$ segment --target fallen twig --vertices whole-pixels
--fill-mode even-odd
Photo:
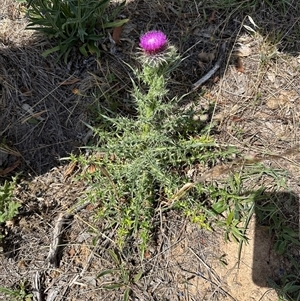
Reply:
[[[33,300],[36,301],[42,301],[42,290],[41,286],[40,275],[38,271],[34,274],[33,279]]]
[[[49,248],[49,252],[46,260],[56,267],[60,266],[59,265],[58,258],[57,259],[58,251],[60,246],[62,233],[63,233],[65,225],[68,219],[63,213],[60,213],[56,222],[55,225],[53,232],[53,239],[51,243]]]
[[[216,63],[211,70],[207,73],[195,83],[192,86],[192,91],[194,91],[197,89],[205,82],[209,79],[210,79],[213,74],[219,69],[222,63],[224,56],[226,47],[226,43],[225,41],[222,45],[220,50],[219,57]]]
[[[87,207],[89,203],[87,203],[83,205],[73,209],[70,213],[60,213],[56,222],[55,225],[53,232],[53,238],[49,248],[49,252],[47,257],[47,261],[56,267],[60,266],[59,265],[58,253],[60,246],[61,248],[62,235],[65,230],[66,226],[70,221],[71,218],[73,218],[73,215],[79,213],[79,212]]]

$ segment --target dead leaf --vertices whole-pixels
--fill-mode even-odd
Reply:
[[[213,79],[213,83],[217,83],[220,79],[220,77],[219,76],[215,76]]]
[[[80,89],[75,88],[73,90],[72,88],[72,93],[76,95],[79,95],[80,97],[81,94],[79,90]]]
[[[77,166],[77,162],[73,162],[69,163],[65,172],[64,173],[64,180],[68,177],[73,173],[76,166]]]
[[[73,257],[76,253],[75,249],[73,248],[72,248],[68,251],[68,255],[71,257]]]
[[[88,170],[87,168],[88,173],[92,174],[95,173],[96,169],[96,166],[93,164],[91,164],[88,168]]]
[[[91,204],[89,204],[86,208],[87,211],[92,211],[94,208],[95,207]]]
[[[245,71],[245,69],[244,69],[241,57],[237,57],[236,68],[238,72],[242,72],[243,74]]]
[[[236,116],[231,116],[230,119],[235,122],[239,122],[245,120],[243,118]]]
[[[120,44],[120,38],[123,30],[123,26],[118,26],[120,27],[115,27],[113,30],[113,32],[112,37],[116,44]]]
[[[32,95],[32,91],[27,89],[27,88],[23,86],[23,87],[20,88],[20,90],[22,94],[22,96],[27,97],[33,96]]]
[[[213,11],[209,19],[208,18],[208,23],[212,23],[212,22],[216,21],[216,16],[215,18],[216,13],[216,10],[213,10]]]
[[[21,162],[21,161],[19,158],[18,160],[14,162],[14,164],[9,167],[6,167],[8,168],[1,170],[0,168],[0,176],[4,176],[11,172],[18,167]]]
[[[17,265],[19,269],[20,267],[22,269],[23,267],[23,269],[27,267],[27,265],[25,261],[25,259],[24,261],[23,259],[19,261]]]
[[[60,276],[62,272],[60,270],[56,269],[54,270],[50,270],[50,273],[49,273],[52,278],[56,278]]]
[[[267,100],[266,104],[268,108],[274,110],[278,108],[281,108],[288,104],[289,102],[294,100],[295,92],[296,91],[281,91],[279,95],[277,97],[273,97]]]
[[[146,259],[150,259],[152,257],[150,252],[146,250],[144,253],[144,258]]]
[[[274,110],[280,107],[278,100],[278,98],[270,98],[266,103],[267,107],[270,109]]]
[[[267,75],[268,80],[272,82],[273,84],[275,82],[276,76],[273,72],[268,72]]]

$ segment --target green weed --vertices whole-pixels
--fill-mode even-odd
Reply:
[[[104,37],[104,29],[117,27],[122,25],[128,21],[127,19],[121,20],[116,20],[117,15],[125,2],[115,8],[114,12],[108,13],[107,9],[111,1],[109,0],[70,0],[66,1],[60,0],[28,0],[28,17],[30,22],[26,28],[33,29],[41,32],[49,37],[56,40],[57,46],[47,50],[43,54],[44,57],[54,52],[59,52],[58,60],[63,56],[66,63],[69,54],[73,47],[77,47],[83,55],[94,54],[100,57],[100,51],[98,47],[98,43]]]
[[[143,274],[142,269],[133,274],[130,267],[127,267],[128,264],[122,260],[121,256],[117,253],[109,249],[109,254],[116,267],[112,269],[102,271],[96,278],[102,278],[106,279],[110,275],[117,280],[111,281],[105,281],[105,284],[102,285],[103,288],[108,290],[117,289],[124,289],[123,298],[124,301],[128,301],[131,290],[131,285],[137,283],[141,278]]]
[[[5,181],[3,185],[1,186],[0,187],[0,223],[4,223],[7,221],[11,220],[16,216],[18,212],[18,208],[20,207],[20,203],[12,200],[12,195],[15,184],[16,179],[11,180],[13,181]]]
[[[26,288],[26,286],[24,282],[22,282],[17,289],[9,289],[4,287],[0,287],[0,293],[3,293],[8,299],[6,300],[15,301],[32,301],[33,299],[33,294],[31,294],[27,293]]]
[[[229,183],[225,183],[223,187],[219,187],[213,184],[191,184],[192,189],[183,190],[189,180],[184,172],[196,164],[203,165],[215,165],[217,160],[222,160],[228,158],[236,152],[234,148],[218,146],[208,134],[205,124],[200,122],[196,125],[192,117],[195,113],[181,109],[179,104],[182,97],[168,98],[167,80],[171,71],[179,63],[175,48],[168,48],[169,56],[148,58],[145,63],[141,57],[142,70],[135,70],[137,80],[133,81],[133,103],[137,113],[133,116],[126,116],[103,108],[97,119],[97,126],[91,127],[95,134],[97,146],[85,147],[93,150],[93,154],[89,156],[82,156],[71,158],[80,162],[86,170],[93,165],[93,172],[83,174],[84,179],[90,182],[92,187],[86,196],[88,200],[99,205],[95,218],[108,220],[111,227],[117,226],[117,243],[121,250],[125,245],[128,239],[133,237],[138,241],[141,254],[143,254],[155,225],[155,217],[158,210],[168,210],[172,209],[181,211],[194,222],[204,228],[221,227],[225,229],[227,239],[234,239],[238,241],[245,238],[245,229],[239,225],[244,213],[249,211],[251,207],[251,199],[247,197],[241,197],[241,175],[235,175]],[[160,62],[153,62],[156,58]]]

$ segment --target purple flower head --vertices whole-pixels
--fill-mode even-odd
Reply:
[[[140,37],[140,47],[148,54],[157,54],[165,49],[168,41],[166,35],[161,31],[150,31]]]

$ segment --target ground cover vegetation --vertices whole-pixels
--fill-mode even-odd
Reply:
[[[86,101],[85,110],[88,117],[82,124],[89,131],[80,146],[60,159],[59,163],[69,163],[62,180],[72,178],[66,193],[74,186],[81,185],[82,189],[77,198],[59,207],[57,203],[44,205],[47,209],[58,208],[56,212],[63,212],[52,227],[55,238],[46,240],[50,250],[47,259],[57,269],[62,259],[60,253],[71,235],[68,230],[74,217],[83,222],[87,230],[81,233],[85,237],[91,236],[89,260],[98,253],[99,244],[107,245],[102,259],[110,264],[95,266],[96,275],[88,280],[92,285],[91,300],[97,300],[104,291],[114,291],[104,296],[113,300],[172,300],[171,295],[156,294],[139,296],[146,293],[142,286],[148,283],[152,270],[147,267],[145,261],[159,256],[152,250],[163,230],[164,220],[173,214],[208,233],[219,232],[225,241],[234,241],[239,244],[238,262],[247,243],[249,224],[255,214],[259,224],[267,228],[274,242],[272,247],[278,256],[286,256],[290,264],[279,277],[269,278],[269,285],[277,290],[279,300],[300,300],[299,261],[294,254],[299,248],[297,217],[288,210],[297,211],[298,198],[292,198],[289,208],[270,196],[288,187],[288,175],[284,168],[275,167],[277,160],[299,154],[298,146],[274,151],[269,148],[254,156],[246,157],[247,146],[230,142],[220,136],[220,117],[218,113],[218,97],[226,88],[214,95],[212,86],[197,90],[198,86],[184,83],[183,68],[194,70],[191,50],[195,49],[197,42],[174,39],[168,32],[168,27],[158,30],[152,25],[138,30],[138,39],[128,57],[116,56],[117,50],[124,24],[128,23],[130,18],[122,16],[127,4],[107,0],[93,1],[29,0],[22,3],[19,7],[29,22],[26,28],[41,32],[49,39],[42,54],[46,59],[68,66],[74,54],[81,55],[84,59],[95,58],[101,70],[105,69],[102,64],[108,51],[113,56],[127,80],[117,77],[116,69],[106,69],[105,79],[95,72],[90,71],[88,89],[73,87],[72,92],[80,103]],[[227,67],[233,59],[239,72],[244,73],[241,57],[245,57],[245,48],[234,48],[242,31],[252,40],[258,41],[269,28],[264,28],[248,14],[264,9],[269,15],[281,13],[284,17],[295,7],[300,8],[294,1],[232,1],[209,1],[195,6],[188,1],[171,1],[172,4],[156,3],[157,7],[170,9],[177,17],[189,13],[189,6],[193,7],[202,18],[200,25],[206,23],[211,24],[203,32],[198,28],[197,39],[209,37],[209,43],[217,38],[218,30],[210,31],[217,19],[216,14],[222,15],[230,10],[230,16],[237,14],[240,18],[234,41],[219,42],[218,51],[222,52],[231,42],[233,56],[226,61]],[[16,220],[20,222],[26,214],[25,206],[19,196],[26,185],[24,172],[12,180],[3,182],[0,191],[0,220],[4,227],[2,240],[5,249],[9,249],[9,234]],[[271,31],[260,47],[268,48],[259,57],[259,67],[268,69],[278,54],[274,47],[282,40],[294,55],[300,43],[294,40],[300,30],[294,17],[292,24],[293,32],[292,37],[285,32]],[[31,285],[26,278],[10,287],[2,286],[0,291],[13,300],[43,300],[42,288],[37,280]],[[224,75],[226,69],[218,65],[224,54],[215,52],[207,53],[201,51],[198,65],[203,67],[201,75],[215,69],[208,79],[220,80],[214,75],[219,68]],[[226,300],[233,297],[224,290],[216,290],[216,279],[211,282],[213,294],[201,298],[197,290],[198,300]],[[30,116],[22,121],[37,125],[44,122],[40,115],[33,112],[34,105],[26,109]],[[230,129],[238,141],[243,141],[248,134],[237,122]],[[72,85],[81,80],[71,76],[61,85]],[[63,300],[65,291],[61,296],[55,287],[47,296],[59,296],[57,300]],[[1,173],[5,177],[20,166],[16,163],[13,168],[3,169]],[[76,243],[69,245],[68,256],[74,257]],[[252,98],[260,104],[261,91],[256,90]],[[109,51],[105,45],[105,35],[112,44]],[[86,209],[90,216],[80,217],[79,212]],[[43,212],[43,206],[28,211]],[[173,245],[171,241],[167,248],[157,254],[162,254]],[[40,192],[36,192],[36,199],[41,201]],[[205,100],[203,105],[199,105],[199,98]],[[219,262],[226,264],[226,260],[220,257]],[[94,282],[101,287],[99,293]],[[234,114],[235,121],[241,118]],[[69,287],[77,281],[73,279]],[[271,162],[269,167],[264,161]],[[228,23],[226,18],[222,26]],[[25,94],[31,92],[23,89]]]

